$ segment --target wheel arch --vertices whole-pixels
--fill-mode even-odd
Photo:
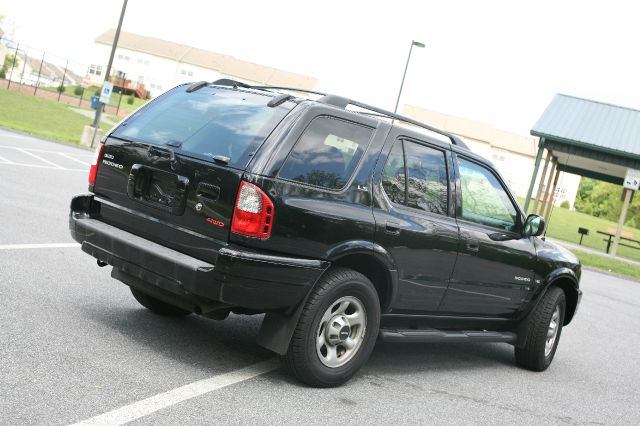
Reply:
[[[397,274],[394,260],[386,250],[378,244],[366,241],[351,241],[331,250],[328,254],[327,259],[331,262],[332,266],[339,266],[351,269],[361,273],[369,279],[373,284],[378,294],[382,313],[389,311],[397,291]]]
[[[570,323],[576,311],[579,300],[580,291],[579,288],[579,279],[574,270],[566,267],[561,267],[553,270],[549,273],[544,281],[546,284],[543,290],[539,294],[538,300],[553,286],[559,287],[564,291],[566,299],[566,304],[565,317],[563,325],[566,325]]]
[[[561,288],[564,291],[566,300],[566,307],[563,325],[568,325],[573,318],[577,308],[579,295],[578,283],[575,277],[571,274],[563,273],[564,274],[559,274],[551,279],[545,291],[554,286]]]
[[[270,312],[266,314],[257,337],[257,344],[281,355],[286,353],[294,331],[306,302],[313,289],[331,267],[338,266],[352,269],[365,275],[373,284],[378,294],[380,301],[381,313],[388,311],[397,292],[397,272],[392,258],[384,248],[374,243],[363,241],[350,241],[333,248],[323,257],[331,264],[308,290],[307,294],[295,308],[292,312]]]

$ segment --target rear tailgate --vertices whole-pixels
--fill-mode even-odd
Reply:
[[[186,86],[181,86],[164,95],[123,122],[106,140],[93,191],[101,204],[100,219],[108,223],[176,250],[215,263],[218,249],[228,241],[231,220],[237,192],[245,167],[256,150],[293,106],[289,102],[273,108],[266,106],[273,95],[215,86],[202,88],[192,93],[186,92]]]

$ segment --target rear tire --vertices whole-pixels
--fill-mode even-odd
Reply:
[[[153,312],[164,316],[179,317],[191,314],[192,313],[162,301],[138,290],[132,287],[129,287],[135,299],[143,306]]]
[[[522,348],[515,347],[516,364],[533,371],[543,371],[547,369],[553,359],[559,343],[566,309],[566,299],[564,291],[558,287],[551,287],[545,294],[531,314],[526,332],[526,341]]]
[[[281,359],[283,367],[306,384],[316,387],[332,387],[341,385],[350,379],[369,358],[378,336],[380,317],[380,306],[377,293],[371,281],[359,272],[344,268],[332,268],[322,277],[307,300],[289,346],[288,351]]]

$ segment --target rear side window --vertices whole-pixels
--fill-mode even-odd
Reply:
[[[386,194],[392,202],[436,214],[447,215],[448,207],[448,179],[446,163],[444,152],[415,142],[397,140],[385,164],[382,177],[382,184]]]
[[[113,137],[153,144],[167,144],[179,151],[210,159],[218,154],[230,158],[229,166],[244,168],[253,153],[291,109],[288,102],[272,109],[266,105],[273,97],[235,90],[206,87],[192,93],[187,93],[182,89],[177,89],[160,98],[133,116],[114,131]]]
[[[382,180],[383,187],[390,200],[397,204],[405,204],[406,200],[406,185],[403,148],[401,141],[397,141],[394,145],[385,164]]]
[[[330,189],[337,190],[344,188],[353,174],[369,143],[374,129],[335,118],[323,116],[314,119],[297,142],[279,172],[281,178],[297,181]]]

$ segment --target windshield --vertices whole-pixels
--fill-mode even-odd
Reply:
[[[244,168],[255,151],[292,107],[293,103],[287,102],[274,108],[266,106],[273,97],[239,90],[211,87],[206,87],[192,93],[186,93],[186,87],[180,87],[158,99],[132,116],[112,133],[114,137],[147,143],[164,145],[168,143],[178,151],[209,159],[218,155],[230,158],[229,165],[233,167]]]

